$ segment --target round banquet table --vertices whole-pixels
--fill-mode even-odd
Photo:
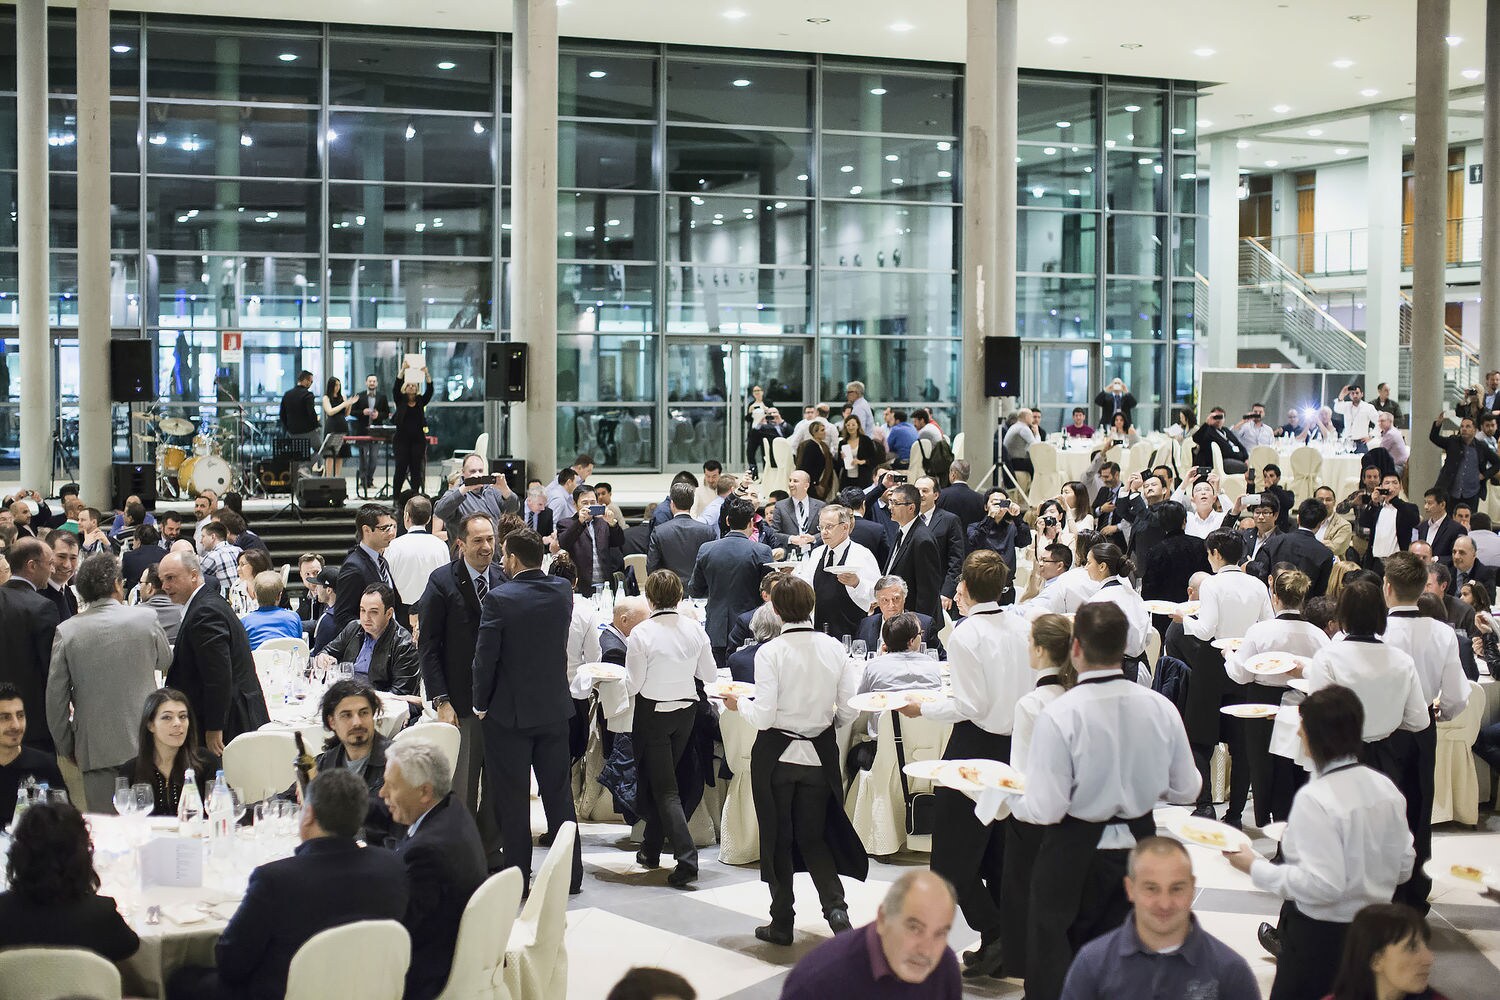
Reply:
[[[261,730],[297,732],[303,733],[304,739],[315,741],[308,748],[314,752],[322,740],[332,735],[323,725],[318,711],[320,696],[309,695],[303,701],[289,701],[267,697],[268,711],[271,720]],[[389,738],[405,727],[410,716],[410,703],[391,693],[380,691],[381,710],[376,725],[381,734]]]

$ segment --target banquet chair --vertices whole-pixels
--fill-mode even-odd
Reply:
[[[1478,824],[1479,787],[1474,755],[1471,751],[1486,714],[1486,697],[1483,689],[1477,684],[1470,683],[1468,704],[1454,720],[1437,723],[1437,736],[1432,824],[1452,821],[1473,826]]]
[[[558,831],[538,872],[535,883],[524,907],[508,935],[504,958],[503,981],[511,997],[517,1000],[566,1000],[568,960],[564,939],[569,884],[577,827],[574,822],[565,822]]]
[[[726,792],[720,828],[720,860],[726,864],[735,865],[757,862],[760,856],[759,833],[750,780],[750,758],[757,730],[737,712],[724,711],[719,718],[725,761],[733,774]]]
[[[1177,475],[1174,450],[1175,442],[1169,438],[1163,441],[1154,451],[1149,462],[1152,468],[1161,465],[1165,465],[1173,469],[1175,475]]]
[[[1154,628],[1150,628],[1148,632],[1145,653],[1148,667],[1154,677],[1156,665],[1160,658],[1162,647],[1162,635]]]
[[[634,585],[636,594],[642,592],[647,575],[647,555],[643,553],[633,553],[624,556],[623,563],[627,571],[632,571],[634,576]]]
[[[239,790],[245,802],[257,802],[289,788],[296,781],[295,762],[297,754],[295,740],[289,731],[258,731],[238,734],[224,749],[223,766],[226,780],[230,786]]]
[[[277,637],[266,640],[257,648],[256,652],[267,651],[282,651],[291,653],[293,666],[297,668],[305,667],[310,655],[310,648],[306,639],[298,637]]]
[[[456,726],[441,722],[420,722],[397,732],[393,739],[394,744],[406,741],[421,741],[426,742],[440,750],[452,769],[456,772],[460,743],[460,729]]]
[[[523,877],[520,868],[512,867],[490,876],[474,893],[465,906],[458,931],[453,960],[447,983],[436,1000],[520,1000],[511,995],[503,979],[505,951],[521,900]]]
[[[846,811],[870,856],[886,856],[904,849],[928,853],[932,850],[930,835],[911,836],[906,833],[906,814],[890,712],[882,713],[877,731],[875,756],[869,771],[856,771],[845,804]],[[904,718],[900,720],[906,762],[941,759],[952,725],[921,718]],[[931,791],[931,782],[908,778],[908,787],[915,793]]]
[[[964,453],[965,433],[961,431],[958,434],[954,435],[950,443],[950,447],[955,459],[966,459],[967,457]],[[971,460],[971,465],[974,464]]]
[[[1280,465],[1280,455],[1274,447],[1263,445],[1256,445],[1249,454],[1248,466],[1258,471],[1263,469],[1268,464]]]
[[[367,920],[352,922],[320,932],[306,941],[293,956],[288,971],[285,1000],[402,1000],[411,947],[408,931],[396,920]]]
[[[1296,497],[1311,498],[1321,483],[1323,456],[1318,449],[1303,445],[1293,450],[1290,456],[1288,474],[1290,481],[1287,486]],[[1347,494],[1340,493],[1336,495],[1340,499]],[[1327,484],[1337,489],[1338,484]]]
[[[930,453],[931,443],[919,438],[911,446],[908,459],[908,481],[913,483],[918,479],[926,475],[925,467],[927,459]]]
[[[1220,491],[1234,500],[1246,492],[1246,476],[1242,474],[1227,474],[1223,464],[1222,451],[1217,443],[1211,443],[1212,459],[1212,466],[1219,479]]]
[[[786,490],[790,474],[795,468],[795,457],[789,438],[777,438],[771,442],[772,453],[775,459],[777,472],[780,478],[778,488]]]
[[[115,965],[92,951],[69,948],[35,947],[11,949],[0,953],[0,1000],[118,1000],[122,995],[121,975]]]
[[[1047,498],[1055,496],[1061,492],[1063,481],[1060,469],[1060,461],[1057,446],[1046,442],[1036,442],[1028,447],[1028,456],[1033,466],[1032,479],[1027,491],[1028,495],[1028,505],[1033,506]]]
[[[788,445],[785,454],[777,448],[778,443],[785,443],[787,439],[783,438],[762,440],[762,451],[759,460],[759,481],[762,486],[762,497],[768,497],[770,493],[778,490],[787,491],[793,461]]]

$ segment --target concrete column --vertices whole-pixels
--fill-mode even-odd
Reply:
[[[77,11],[78,121],[77,135],[78,181],[79,364],[80,368],[79,481],[83,498],[100,507],[111,503],[111,476],[112,446],[109,345],[111,330],[109,307],[110,264],[109,0],[79,0]]]
[[[512,93],[512,264],[511,269],[512,339],[530,344],[526,404],[511,409],[509,453],[525,457],[541,479],[558,466],[557,443],[557,174],[558,37],[555,0],[513,0],[514,21]]]
[[[1426,0],[1417,6],[1416,57],[1416,110],[1413,298],[1411,352],[1412,393],[1410,410],[1413,433],[1424,429],[1445,405],[1443,369],[1446,272],[1445,250],[1447,166],[1448,45],[1445,40],[1449,29],[1450,0]],[[1435,481],[1439,466],[1440,450],[1419,445],[1413,448],[1409,468],[1413,490],[1423,490]]]
[[[17,13],[17,118],[19,234],[19,276],[20,468],[20,487],[46,492],[51,479],[51,460],[56,404],[52,386],[52,358],[49,323],[49,216],[46,0],[20,0]]]
[[[984,337],[996,335],[1015,336],[1016,296],[1016,139],[1018,124],[1017,0],[968,0],[965,92],[962,275],[963,312],[960,385],[961,423],[966,439],[966,457],[980,473],[991,465],[996,412],[995,402],[984,394]],[[1021,395],[1019,385],[1011,395]]]
[[[1365,335],[1367,394],[1384,381],[1396,387],[1391,394],[1410,409],[1411,385],[1398,385],[1400,354],[1399,344],[1402,237],[1402,124],[1394,110],[1382,110],[1370,113],[1366,186],[1368,214]],[[1412,430],[1421,428],[1421,420],[1412,419]]]
[[[1487,0],[1485,47],[1484,138],[1483,163],[1488,182],[1483,186],[1481,280],[1480,360],[1484,371],[1500,369],[1500,173],[1489,173],[1500,170],[1500,0]]]
[[[1207,366],[1213,368],[1237,368],[1238,329],[1239,179],[1237,139],[1221,135],[1210,140],[1208,264],[1209,294],[1207,353]]]

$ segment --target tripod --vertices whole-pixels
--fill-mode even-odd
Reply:
[[[272,456],[276,458],[286,458],[288,462],[288,476],[290,484],[290,502],[272,515],[268,520],[275,520],[288,513],[292,514],[300,523],[304,520],[301,508],[297,500],[297,482],[300,470],[300,465],[310,459],[314,453],[311,443],[306,437],[280,436],[272,439]],[[316,452],[320,454],[329,439],[326,433]]]

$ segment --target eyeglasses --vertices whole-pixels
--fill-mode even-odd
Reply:
[[[386,531],[393,532],[396,530],[396,526],[394,522],[386,524],[377,524],[374,529],[378,531]]]
[[[908,501],[903,501],[891,500],[886,502],[888,507],[901,507],[916,506],[915,503]]]

